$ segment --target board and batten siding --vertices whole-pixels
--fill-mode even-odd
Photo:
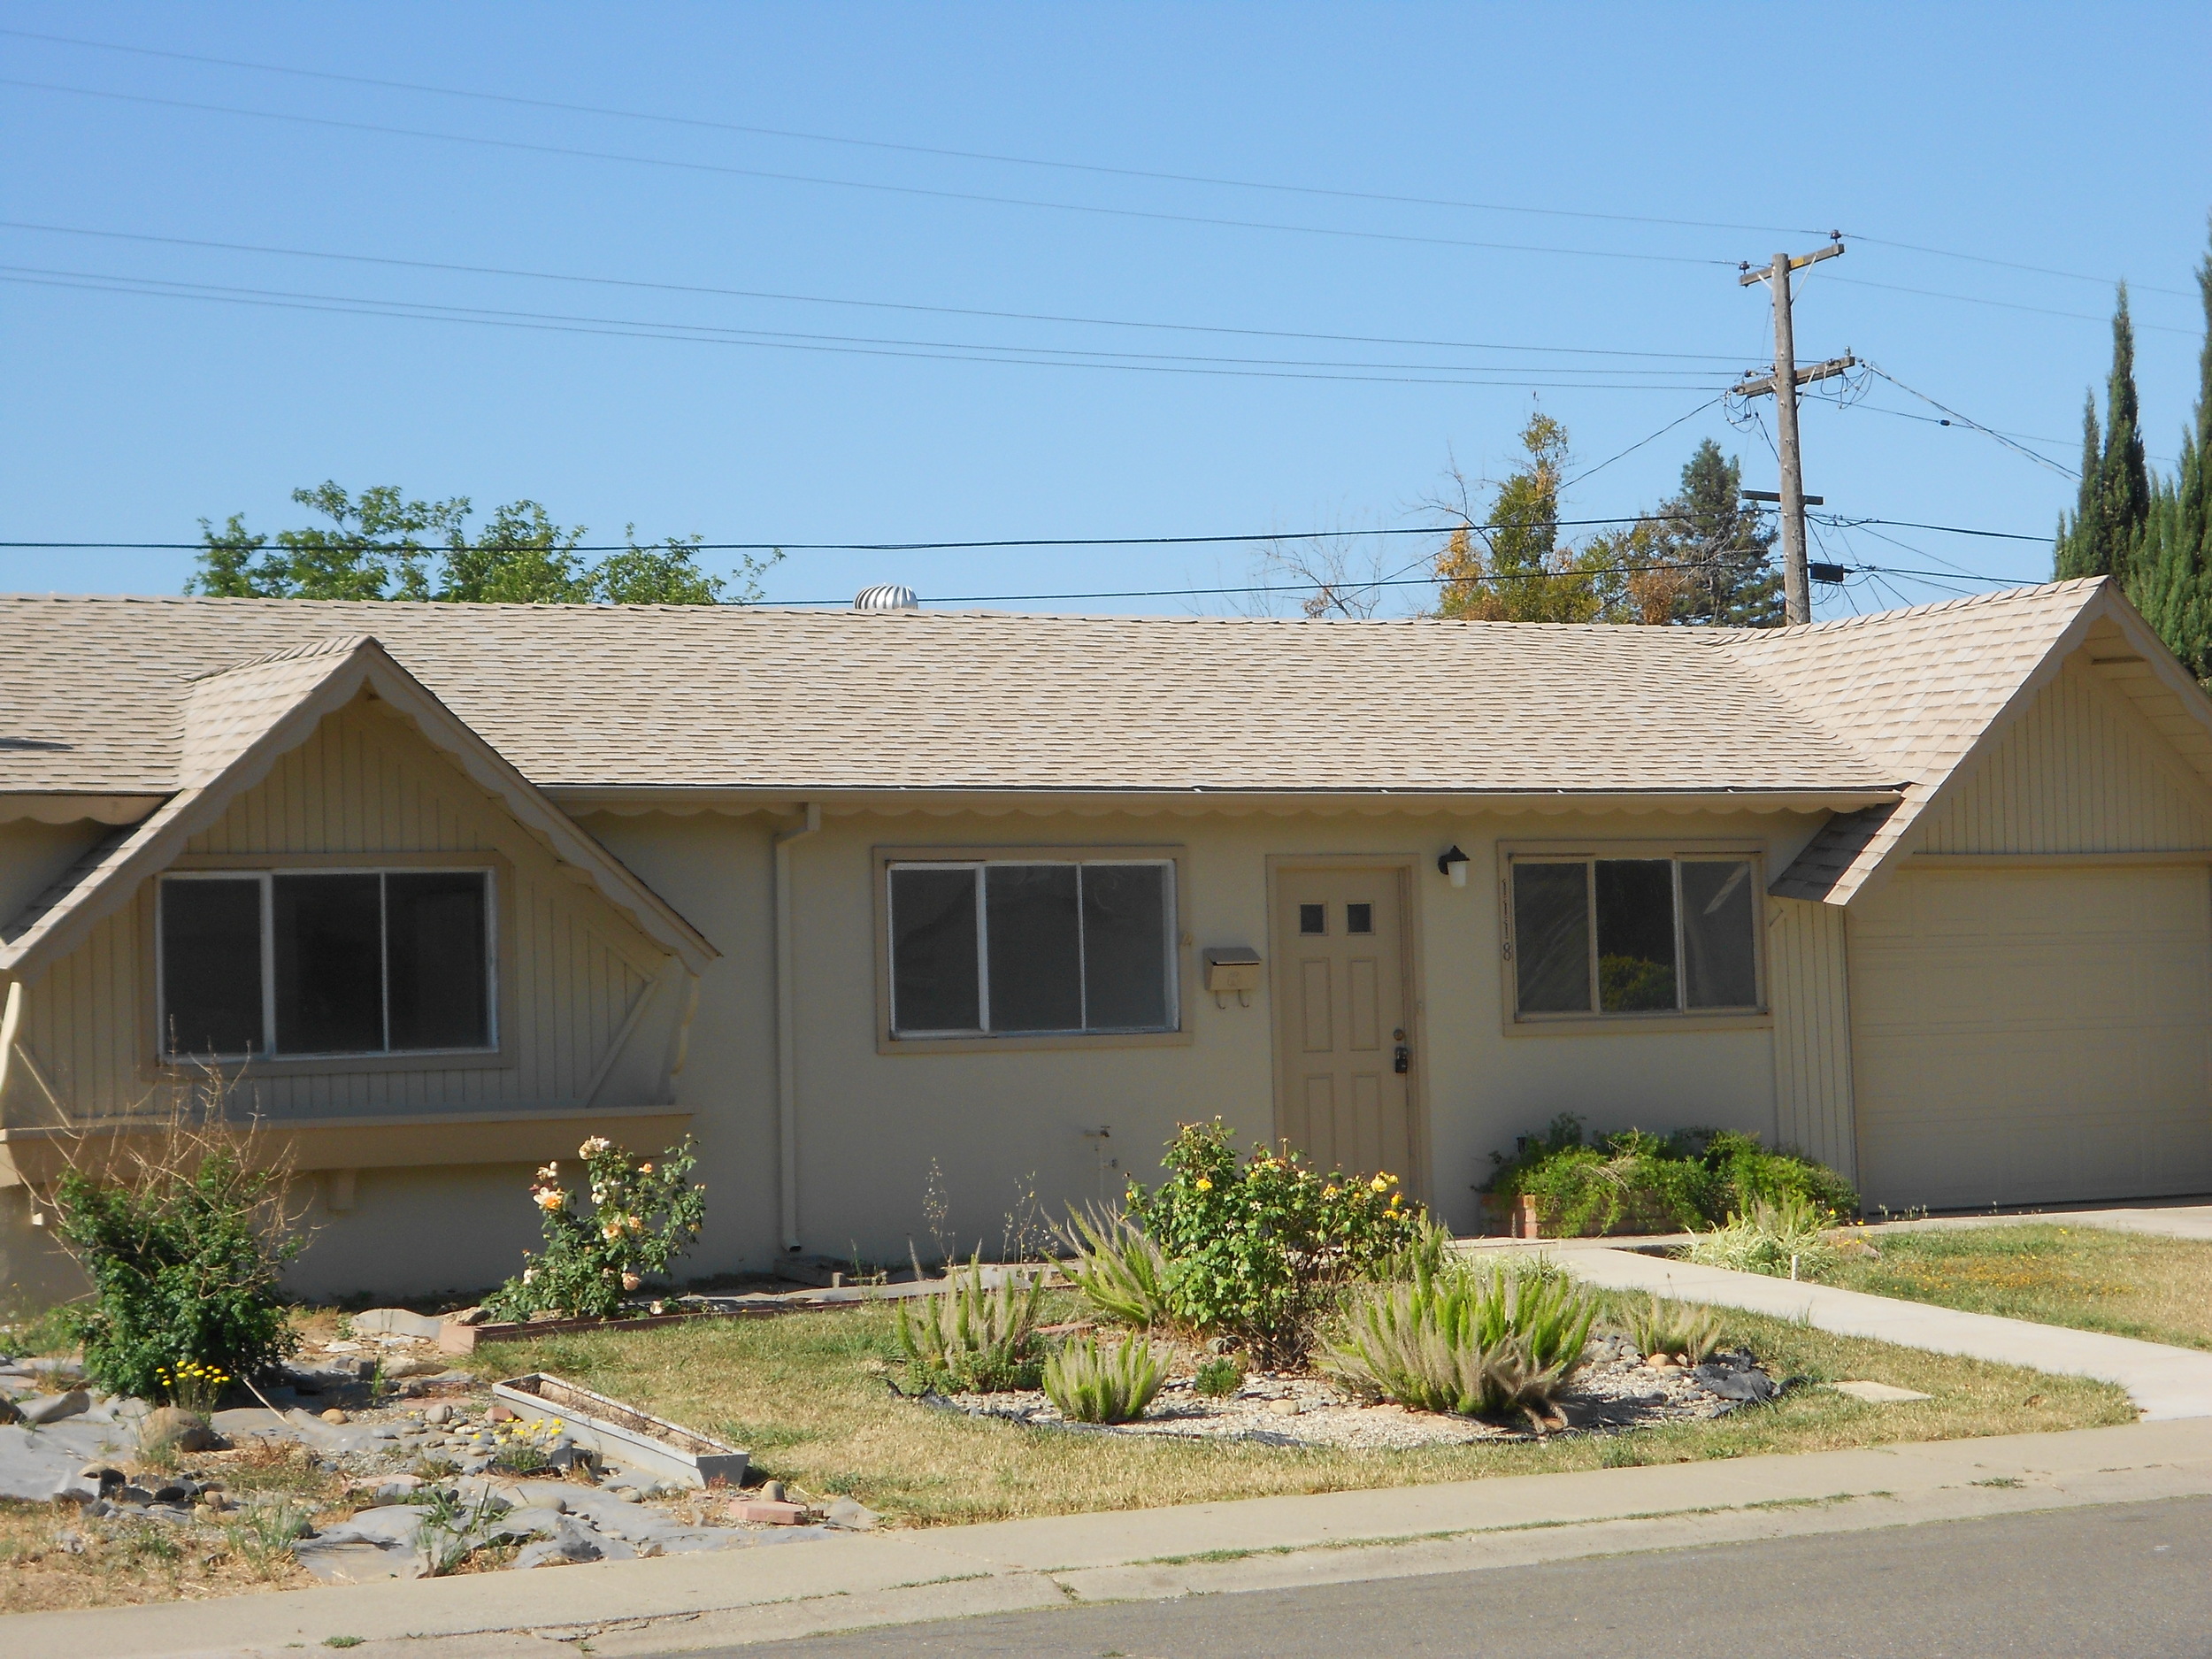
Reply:
[[[334,713],[188,845],[188,854],[252,859],[261,855],[358,854],[366,866],[383,855],[451,853],[463,862],[495,853],[510,869],[500,892],[505,1064],[327,1071],[248,1078],[254,1108],[276,1118],[403,1114],[419,1110],[580,1105],[634,1011],[654,990],[667,958],[612,906],[566,874],[558,862],[411,726],[365,699]],[[25,1031],[42,1071],[72,1115],[107,1117],[156,1101],[164,1081],[150,1064],[152,881],[30,987]],[[19,1116],[28,1102],[24,1090],[10,1087],[10,1111]]]
[[[2212,795],[2138,709],[2078,657],[2065,665],[1923,825],[1914,850],[1932,855],[2105,853],[2212,849]]]
[[[1769,993],[1774,1016],[1776,1093],[1776,1145],[1816,1158],[1855,1182],[1857,1164],[1853,1104],[1845,918],[1838,907],[1809,901],[1769,898],[1767,925]]]

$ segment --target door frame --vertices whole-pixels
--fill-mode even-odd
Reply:
[[[1286,942],[1279,933],[1279,877],[1283,872],[1339,870],[1387,870],[1396,876],[1399,900],[1401,967],[1409,1040],[1414,1060],[1408,1087],[1409,1127],[1415,1167],[1402,1173],[1402,1186],[1410,1202],[1432,1205],[1429,1064],[1420,915],[1417,902],[1421,856],[1410,853],[1339,854],[1270,854],[1265,856],[1270,1023],[1269,1059],[1274,1140],[1279,1145],[1286,1136],[1286,1081],[1281,1064],[1285,997],[1281,995],[1279,974]]]

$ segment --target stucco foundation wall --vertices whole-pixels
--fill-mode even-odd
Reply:
[[[1810,836],[1816,820],[1801,815],[1210,814],[836,815],[792,849],[796,971],[799,1232],[806,1251],[902,1260],[909,1244],[934,1252],[923,1207],[934,1164],[957,1247],[998,1249],[1008,1217],[1032,1193],[1047,1214],[1118,1191],[1125,1177],[1156,1179],[1159,1151],[1179,1122],[1220,1114],[1251,1144],[1274,1134],[1271,1009],[1264,990],[1247,1008],[1188,997],[1189,1042],[1174,1046],[879,1053],[873,850],[879,847],[1179,846],[1185,849],[1182,972],[1194,975],[1206,946],[1251,945],[1270,956],[1268,858],[1325,855],[1409,857],[1416,932],[1417,1066],[1429,1134],[1422,1169],[1408,1172],[1455,1227],[1472,1227],[1490,1155],[1563,1111],[1583,1115],[1593,1130],[1715,1125],[1778,1135],[1772,1026],[1506,1034],[1496,843],[1578,836],[1615,841],[1758,837],[1772,872]],[[766,1261],[777,1249],[771,836],[792,819],[700,816],[595,817],[589,826],[726,952],[706,979],[688,1064],[676,1084],[708,1154],[710,1239],[695,1261],[716,1268]],[[1455,841],[1474,859],[1469,886],[1454,890],[1434,869],[1437,854]],[[1104,1171],[1088,1131],[1110,1127]]]

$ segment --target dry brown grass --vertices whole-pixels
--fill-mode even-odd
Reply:
[[[2152,1237],[2053,1222],[1886,1233],[1865,1235],[1881,1256],[1854,1256],[1823,1275],[1824,1282],[1887,1296],[2187,1347],[2212,1349],[2212,1243]]]
[[[285,1550],[256,1549],[252,1532],[239,1514],[215,1526],[184,1527],[155,1520],[87,1520],[73,1505],[0,1502],[0,1614],[206,1598],[313,1585],[314,1581]],[[338,1485],[296,1447],[254,1444],[232,1453],[194,1455],[184,1461],[197,1474],[219,1480],[242,1502],[255,1494],[281,1495],[325,1523],[350,1513],[339,1499]],[[150,1465],[127,1461],[118,1465],[134,1474],[154,1471]]]
[[[547,1370],[751,1449],[756,1470],[817,1496],[848,1494],[902,1525],[932,1525],[1583,1469],[2063,1429],[2134,1420],[2124,1394],[2112,1386],[1900,1348],[1745,1314],[1725,1314],[1724,1344],[1747,1344],[1778,1373],[1819,1380],[1875,1379],[1931,1394],[1928,1402],[1875,1407],[1821,1388],[1793,1389],[1777,1404],[1706,1423],[1531,1443],[1367,1452],[1102,1437],[956,1417],[895,1399],[887,1383],[896,1348],[888,1310],[868,1309],[760,1321],[710,1322],[618,1337],[568,1337],[485,1351],[503,1375]]]

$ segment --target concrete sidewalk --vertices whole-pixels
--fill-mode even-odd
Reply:
[[[549,1652],[548,1641],[587,1641],[594,1656],[662,1654],[783,1639],[804,1633],[1102,1601],[1154,1599],[1477,1571],[1549,1560],[2212,1494],[2212,1422],[2185,1422],[1717,1462],[1594,1471],[838,1538],[770,1549],[320,1589],[211,1601],[0,1618],[0,1651],[141,1659],[145,1655],[275,1655],[353,1638],[355,1659],[478,1659]]]
[[[1818,1329],[1936,1352],[1957,1355],[2113,1382],[2125,1388],[2148,1420],[2212,1417],[2212,1354],[2070,1328],[1957,1310],[1818,1285],[1716,1268],[1620,1248],[1576,1248],[1559,1258],[1580,1279],[1609,1290],[1653,1291],[1663,1296],[1749,1310],[1786,1319],[1804,1319]]]
[[[2212,1204],[2186,1204],[2061,1209],[2019,1214],[1928,1217],[1872,1224],[1863,1230],[1872,1233],[2029,1225],[2085,1226],[2193,1241],[2212,1241]]]

